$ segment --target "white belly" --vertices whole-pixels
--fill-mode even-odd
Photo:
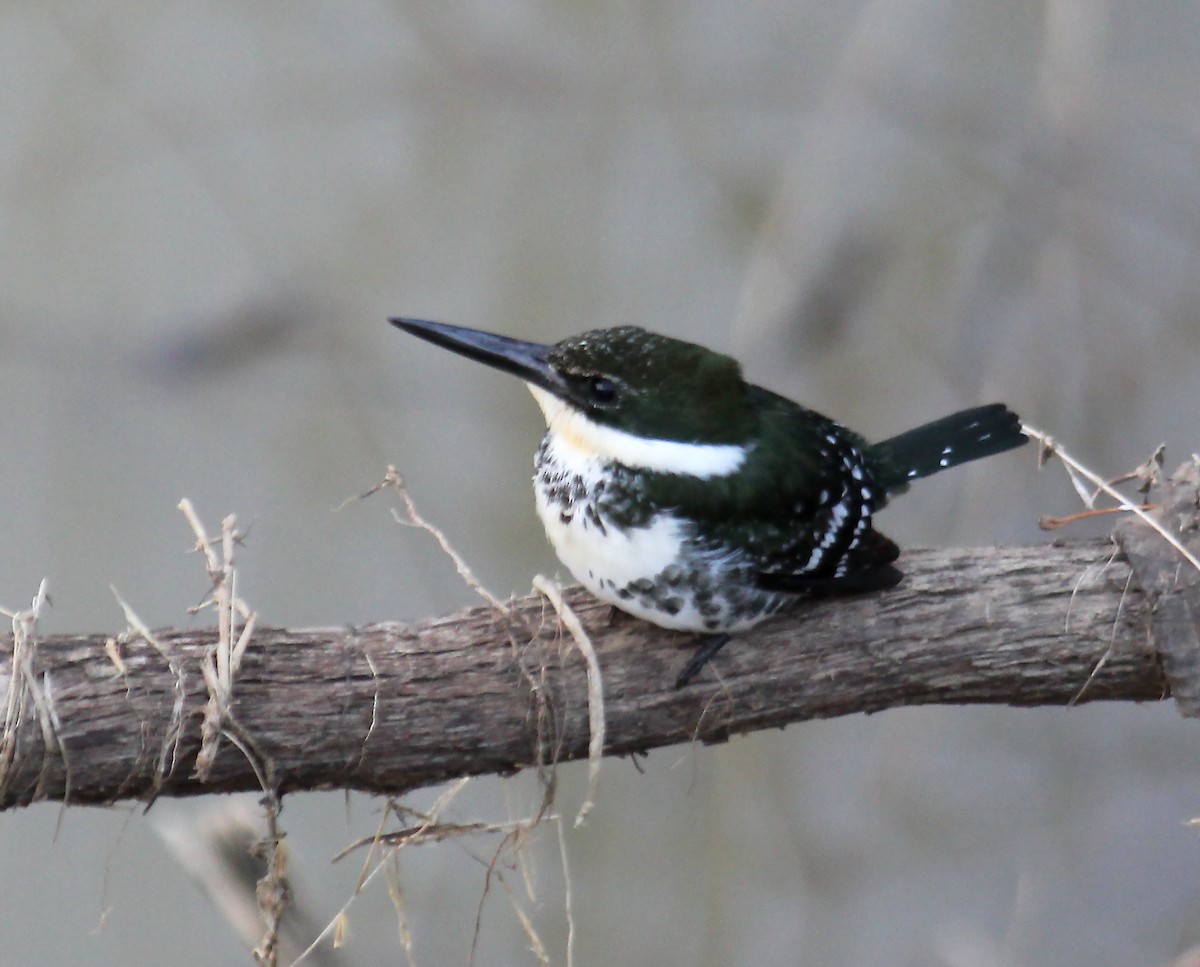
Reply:
[[[680,522],[662,514],[648,527],[621,530],[605,524],[579,507],[568,518],[557,505],[550,505],[542,488],[535,488],[535,500],[547,537],[560,560],[582,584],[599,597],[608,601],[616,596],[608,589],[625,586],[639,580],[650,580],[678,559],[682,539]]]
[[[594,596],[635,616],[669,629],[703,632],[740,630],[758,623],[782,601],[737,577],[741,565],[729,555],[703,550],[692,537],[693,525],[664,511],[654,515],[644,527],[619,527],[607,516],[602,502],[595,496],[612,483],[605,462],[566,445],[551,434],[543,445],[534,486],[537,509],[549,540],[563,564]]]

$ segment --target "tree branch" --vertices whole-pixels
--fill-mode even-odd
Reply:
[[[508,615],[487,606],[416,624],[386,623],[351,629],[255,629],[232,685],[227,736],[203,781],[195,775],[208,692],[201,669],[217,638],[213,631],[172,630],[145,634],[69,636],[27,641],[21,661],[0,671],[0,703],[17,710],[0,739],[0,810],[44,799],[86,803],[260,789],[260,776],[269,776],[276,792],[343,787],[393,795],[462,775],[515,771],[531,765],[587,757],[589,739],[586,664],[544,597],[515,600]],[[672,685],[696,638],[664,631],[616,612],[576,588],[564,595],[587,629],[603,672],[608,754],[623,754],[686,741],[721,742],[731,735],[806,720],[920,704],[1064,705],[1097,700],[1159,700],[1168,694],[1143,596],[1110,540],[1044,546],[916,551],[903,555],[904,583],[885,593],[805,602],[791,613],[735,638],[692,685],[677,691]]]

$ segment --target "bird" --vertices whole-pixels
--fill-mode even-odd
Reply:
[[[688,684],[736,633],[748,629],[806,597],[885,590],[901,581],[898,546],[874,528],[874,515],[917,479],[1026,444],[1019,417],[1002,402],[968,408],[873,444],[831,419],[745,379],[738,360],[703,346],[629,325],[594,329],[549,345],[425,319],[394,317],[388,321],[409,334],[524,380],[548,425],[534,460],[535,508],[560,562],[597,598],[659,627],[697,633],[698,649],[674,682],[678,689]]]

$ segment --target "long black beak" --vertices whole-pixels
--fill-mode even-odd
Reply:
[[[547,361],[547,356],[553,347],[459,326],[418,319],[397,317],[388,319],[390,323],[420,338],[464,356],[511,374],[560,396],[565,395],[567,388],[562,378]]]

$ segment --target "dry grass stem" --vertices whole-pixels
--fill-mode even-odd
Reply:
[[[355,893],[361,891],[378,873],[383,864],[396,861],[400,848],[476,835],[503,834],[502,842],[490,864],[479,906],[472,958],[491,877],[500,878],[534,950],[545,961],[545,951],[529,918],[496,864],[503,856],[511,857],[524,883],[530,902],[535,901],[531,871],[525,849],[531,831],[548,815],[556,786],[553,768],[554,752],[544,755],[546,724],[553,719],[548,715],[543,682],[521,662],[520,668],[537,701],[538,771],[543,787],[542,803],[536,815],[503,823],[482,822],[444,823],[439,817],[448,803],[462,787],[464,780],[451,787],[425,815],[393,803],[391,811],[402,817],[413,817],[421,821],[391,832],[384,832],[385,816],[374,836],[355,841],[339,853],[335,860],[362,846],[370,846]],[[519,624],[532,641],[539,633],[516,615],[509,605],[485,588],[442,530],[422,516],[396,468],[389,465],[383,479],[356,499],[362,499],[389,488],[399,494],[404,509],[391,511],[396,522],[422,530],[432,536],[466,585],[511,624]],[[588,665],[589,723],[591,732],[588,796],[577,819],[580,823],[593,804],[605,733],[602,682],[595,652],[581,623],[565,604],[558,589],[543,582],[539,589],[552,601],[564,625],[569,629]],[[413,959],[410,935],[401,902],[397,907],[402,946],[410,963]],[[403,892],[398,878],[388,879],[394,905]],[[515,637],[509,637],[515,654],[519,655],[520,645]],[[388,852],[376,862],[376,850],[382,847]]]
[[[262,789],[267,835],[259,846],[267,871],[257,885],[256,895],[264,923],[262,938],[253,952],[256,962],[264,967],[277,967],[280,927],[290,899],[290,886],[287,876],[287,855],[278,821],[281,806],[275,787],[272,765],[250,734],[237,723],[232,711],[234,687],[243,657],[253,635],[257,616],[238,595],[235,549],[241,542],[234,514],[223,518],[219,540],[212,540],[189,499],[183,498],[178,506],[196,537],[195,550],[203,555],[212,589],[206,600],[191,610],[192,614],[211,607],[217,611],[218,641],[206,654],[200,668],[208,694],[201,729],[201,748],[196,758],[196,775],[203,780],[210,774],[223,738],[238,749],[252,767]]]
[[[1153,488],[1163,484],[1162,467],[1165,447],[1161,445],[1141,466],[1110,481],[1104,480],[1069,454],[1047,434],[1033,427],[1023,426],[1023,432],[1040,443],[1039,463],[1049,455],[1057,456],[1067,471],[1074,487],[1088,509],[1081,513],[1062,518],[1043,518],[1042,524],[1049,529],[1103,513],[1131,513],[1144,523],[1191,567],[1200,573],[1200,561],[1166,525],[1149,513],[1157,508],[1144,500]],[[1189,669],[1195,663],[1194,646],[1176,645],[1170,634],[1165,634],[1158,646],[1163,666],[1178,706],[1184,715],[1197,715],[1196,704],[1191,694],[1194,689],[1187,672],[1180,669],[1180,656],[1167,649],[1182,648],[1185,654],[1182,660]],[[1094,666],[1086,681],[1067,704],[1073,706],[1079,703],[1113,656],[1125,604],[1132,586],[1139,580],[1153,584],[1153,578],[1139,578],[1136,573],[1138,565],[1135,560],[1117,605],[1108,647]],[[1139,506],[1115,489],[1115,485],[1136,480],[1144,502]],[[1108,563],[1112,563],[1117,554],[1128,549],[1122,537],[1123,529],[1119,525],[1114,535],[1114,552]],[[1102,493],[1116,501],[1116,507],[1096,508],[1095,502]],[[1072,602],[1083,581],[1082,576],[1072,593]],[[1175,565],[1176,583],[1179,577],[1181,562]],[[1096,489],[1090,492],[1084,484],[1090,482]],[[1199,467],[1200,459],[1192,458]]]
[[[525,907],[506,878],[500,875],[499,880],[506,894],[530,945],[530,949],[537,958],[542,967],[551,967],[551,961],[544,944],[539,935]]]
[[[482,929],[482,915],[493,878],[500,883],[529,941],[531,950],[544,967],[550,967],[550,961],[544,945],[521,901],[503,873],[500,863],[508,853],[519,857],[526,846],[527,838],[540,818],[527,828],[515,829],[503,838],[488,864],[484,885],[477,910],[468,967],[474,967],[478,944]],[[532,885],[526,880],[527,896]],[[536,902],[536,897],[530,895],[530,902]]]
[[[267,820],[267,837],[256,846],[255,854],[266,861],[266,872],[256,885],[256,897],[259,909],[265,922],[262,939],[253,952],[256,963],[265,967],[277,967],[279,940],[283,917],[289,905],[291,891],[287,873],[288,854],[278,822],[280,806],[278,798],[269,792],[263,801]]]
[[[186,694],[186,672],[184,666],[170,650],[153,632],[121,596],[115,587],[110,585],[110,589],[123,612],[128,626],[127,631],[106,643],[106,651],[117,670],[122,672],[124,664],[120,657],[120,646],[130,640],[130,635],[136,635],[151,645],[167,664],[175,680],[172,714],[161,744],[156,767],[156,786],[160,787],[175,770],[178,763],[180,742],[184,728],[184,706]]]
[[[512,614],[509,606],[485,588],[442,531],[423,517],[417,509],[396,467],[389,464],[385,473],[384,479],[356,498],[364,499],[384,489],[393,489],[398,493],[404,505],[404,516],[393,509],[393,518],[402,525],[416,527],[431,535],[454,565],[461,578],[470,588],[490,605],[506,615]]]
[[[64,803],[70,800],[71,774],[65,747],[59,741],[60,722],[53,706],[52,680],[48,672],[39,679],[34,669],[34,661],[38,644],[38,625],[45,606],[49,603],[48,582],[43,579],[29,609],[14,611],[0,609],[0,613],[11,619],[13,647],[8,676],[0,675],[0,685],[4,686],[4,705],[3,722],[0,728],[0,795],[6,791],[11,780],[12,768],[20,752],[19,736],[21,727],[31,707],[36,714],[43,741],[42,765],[34,796],[40,799],[44,794],[45,782],[55,754],[61,759],[66,777]]]
[[[548,599],[585,659],[587,670],[589,726],[588,775],[588,789],[587,794],[576,815],[575,822],[576,827],[582,825],[588,813],[594,805],[605,742],[606,725],[602,675],[598,659],[592,642],[578,617],[563,599],[561,587],[554,581],[540,574],[533,578],[533,588]]]
[[[177,863],[195,880],[240,940],[251,950],[261,944],[263,932],[263,915],[257,894],[257,882],[267,866],[247,859],[262,856],[262,826],[258,809],[243,799],[222,800],[220,805],[196,815],[151,813],[152,826]]]
[[[530,827],[530,819],[502,823],[492,823],[481,821],[458,823],[425,822],[396,830],[358,839],[345,847],[333,857],[334,861],[340,860],[355,850],[367,846],[383,846],[394,852],[406,846],[414,846],[440,842],[465,836],[488,834],[509,834],[517,830]],[[360,884],[365,882],[365,878],[360,878]]]
[[[1121,514],[1126,513],[1126,508],[1118,506],[1114,507],[1095,508],[1074,513],[1059,517],[1047,515],[1041,515],[1038,522],[1040,528],[1044,530],[1055,530],[1084,520]],[[1156,509],[1156,505],[1144,505],[1144,509],[1149,510]]]
[[[427,812],[422,813],[392,802],[384,812],[379,829],[374,836],[357,840],[346,847],[333,857],[334,863],[357,849],[368,845],[369,850],[353,894],[314,940],[293,962],[293,966],[301,963],[328,937],[344,934],[350,908],[354,901],[381,872],[386,872],[389,892],[397,912],[401,942],[410,965],[414,962],[411,933],[408,926],[403,898],[402,884],[393,868],[403,847],[488,834],[503,834],[496,856],[503,856],[506,849],[515,849],[523,843],[526,835],[539,822],[538,817],[502,824],[478,822],[458,823],[442,822],[441,817],[453,801],[470,782],[470,778],[462,778],[449,786],[435,801]],[[416,817],[421,822],[390,833],[382,832],[388,816]]]
[[[1102,670],[1112,658],[1116,644],[1117,631],[1121,621],[1124,605],[1134,578],[1132,571],[1128,576],[1112,622],[1112,631],[1106,651],[1095,664],[1088,677],[1079,690],[1067,703],[1067,707],[1076,707],[1083,699],[1085,694]]]
[[[217,612],[218,642],[201,667],[209,697],[202,725],[202,744],[196,760],[196,772],[202,779],[208,775],[217,756],[221,737],[234,739],[235,727],[231,708],[234,684],[242,656],[252,633],[256,617],[235,594],[236,572],[233,550],[239,539],[232,514],[222,521],[221,556],[216,553],[216,542],[210,539],[190,500],[184,498],[178,505],[196,536],[196,550],[204,556],[212,590],[203,603],[192,609],[192,614],[212,606]],[[245,621],[239,633],[236,625],[239,615]],[[248,742],[235,742],[245,753]],[[260,772],[261,763],[255,763],[256,772]]]
[[[392,853],[392,859],[387,868],[386,882],[388,893],[397,917],[397,929],[398,937],[409,967],[416,967],[411,930],[408,923],[406,901],[401,879],[399,875],[399,853]]]
[[[1096,496],[1102,492],[1116,501],[1120,509],[1135,515],[1153,529],[1185,559],[1191,566],[1200,572],[1200,560],[1144,508],[1132,502],[1112,485],[1070,455],[1047,433],[1025,424],[1021,431],[1041,445],[1039,460],[1043,462],[1047,455],[1054,455],[1062,462],[1077,492],[1089,510],[1094,509]],[[1161,446],[1152,458],[1131,474],[1124,475],[1120,480],[1145,479],[1152,473],[1151,466],[1161,461]],[[1091,492],[1083,484],[1083,479],[1095,486],[1095,492]]]
[[[387,863],[386,858],[378,863],[363,879],[359,886],[326,926],[313,940],[308,946],[301,951],[288,967],[296,967],[309,958],[326,939],[344,937],[347,929],[349,908],[362,891],[379,873],[385,869]]]
[[[564,825],[561,816],[555,816],[553,820],[557,835],[564,885],[564,909],[567,925],[566,967],[574,967],[575,925],[573,906],[572,883]]]
[[[372,674],[375,685],[375,689],[373,697],[370,723],[362,742],[360,754],[355,764],[356,769],[360,766],[367,756],[367,747],[378,726],[379,720],[380,697],[379,684],[379,671],[374,659],[369,650],[364,648],[362,654],[365,661]]]
[[[482,922],[482,912],[493,877],[501,882],[519,921],[543,963],[549,963],[544,947],[524,907],[500,869],[500,862],[509,856],[521,874],[529,902],[536,903],[533,884],[524,861],[530,835],[544,818],[543,814],[504,823],[473,822],[455,823],[442,821],[442,815],[470,780],[466,778],[457,781],[441,794],[428,811],[423,813],[393,802],[389,805],[374,836],[356,840],[333,857],[335,862],[365,845],[369,850],[353,894],[319,935],[293,963],[298,965],[327,937],[344,934],[351,904],[382,871],[386,872],[389,895],[397,912],[397,929],[410,966],[415,960],[403,896],[403,887],[396,868],[401,850],[406,847],[501,833],[502,838],[490,861],[484,862],[487,872],[476,918],[472,958]],[[402,819],[417,818],[419,822],[391,832],[383,832],[387,817],[397,813]]]

